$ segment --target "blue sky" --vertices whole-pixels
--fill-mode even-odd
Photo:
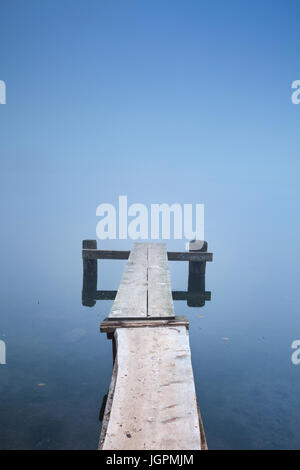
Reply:
[[[48,239],[94,237],[96,224],[95,209],[102,202],[116,203],[119,194],[128,194],[129,202],[155,203],[160,202],[205,203],[207,236],[222,248],[221,237],[228,237],[227,243],[236,243],[238,238],[262,234],[267,239],[278,228],[292,237],[299,227],[295,217],[298,206],[300,106],[291,104],[291,83],[299,78],[300,6],[298,1],[145,1],[67,1],[12,1],[1,2],[1,21],[0,40],[1,56],[0,79],[5,80],[7,88],[7,104],[0,107],[0,123],[3,215],[6,223],[2,234],[8,243],[32,243],[43,237]]]

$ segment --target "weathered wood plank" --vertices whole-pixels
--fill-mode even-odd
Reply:
[[[133,248],[130,254],[114,303],[110,312],[109,317],[147,317],[147,245],[142,243],[136,243]]]
[[[189,327],[189,323],[186,317],[182,316],[177,316],[175,317],[148,317],[144,319],[137,318],[130,318],[114,319],[108,318],[101,322],[100,327],[100,332],[105,333],[110,333],[114,332],[118,328],[130,328],[151,327],[168,326],[172,327],[181,326]]]
[[[195,252],[167,252],[168,257],[168,261],[185,261],[204,262],[211,262],[213,259],[213,253],[209,252],[199,252],[193,251]]]
[[[129,258],[130,252],[131,251],[117,250],[108,250],[88,249],[82,249],[82,258],[85,259],[116,259],[125,260]]]
[[[170,278],[169,274],[166,249],[165,244],[161,243],[153,244],[149,243],[148,246],[148,317],[170,316],[174,316],[174,309],[171,290]]]
[[[109,250],[87,249],[82,249],[82,258],[94,260],[99,259],[106,259],[127,260],[130,255],[130,250]],[[201,262],[207,261],[209,262],[213,260],[213,253],[207,252],[167,252],[167,257],[168,261],[190,261]]]
[[[136,328],[117,329],[115,333],[117,344],[117,375],[112,402],[110,408],[110,416],[101,445],[102,450],[139,450],[143,449],[156,450],[192,450],[201,449],[201,437],[190,351],[188,333],[184,326],[176,327]]]
[[[100,290],[95,292],[94,299],[97,300],[115,300],[116,294],[117,296],[117,291],[113,290]]]

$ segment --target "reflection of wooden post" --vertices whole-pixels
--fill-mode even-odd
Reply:
[[[202,262],[197,262],[189,261],[188,293],[187,304],[192,307],[201,307],[205,305],[205,281],[206,261]],[[193,240],[189,245],[189,251],[207,252],[208,245],[206,241],[201,241]],[[203,297],[200,299],[202,293]]]
[[[115,360],[117,352],[116,341],[114,332],[110,333],[107,333],[107,339],[112,340],[112,349],[113,365],[115,362]]]
[[[101,422],[103,421],[105,409],[107,401],[108,393],[106,393],[103,398],[101,406],[99,413],[99,421]]]
[[[97,289],[97,259],[83,259],[83,278],[82,301],[83,305],[92,307],[97,303],[94,299]],[[97,249],[97,240],[83,240],[82,245],[82,249]]]

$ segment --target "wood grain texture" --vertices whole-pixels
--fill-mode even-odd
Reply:
[[[107,250],[89,249],[83,248],[82,251],[82,258],[85,259],[116,259],[125,260],[129,258],[130,252],[131,251],[117,250]]]
[[[139,243],[135,243],[130,253],[114,303],[110,312],[109,317],[147,317],[147,244]]]
[[[136,328],[117,329],[115,333],[117,344],[117,374],[112,402],[110,408],[110,416],[106,428],[106,434],[102,438],[101,449],[106,450],[138,450],[142,449],[157,450],[192,450],[201,449],[201,437],[189,343],[188,332],[184,326],[176,327]]]
[[[113,306],[109,315],[110,318],[133,317],[174,317],[174,311],[168,266],[166,249],[165,244],[159,243],[155,244],[147,243],[136,243],[131,251]]]
[[[174,310],[168,265],[166,247],[164,243],[147,244],[148,248],[148,311],[147,313],[148,317],[170,316],[174,316]]]
[[[87,248],[82,248],[82,258],[95,260],[100,259],[109,259],[124,260],[128,259],[130,255],[130,251],[126,250],[102,250]],[[193,251],[191,252],[167,252],[167,257],[168,261],[193,261],[197,262],[206,261],[213,261],[213,253],[209,252],[199,252]]]
[[[209,252],[199,252],[194,251],[190,252],[169,252],[167,253],[168,259],[168,261],[187,261],[200,262],[204,262],[208,261],[209,262],[213,261],[213,253]]]
[[[114,319],[110,318],[104,320],[100,325],[100,333],[112,333],[118,328],[133,328],[148,327],[171,326],[169,327],[184,326],[189,329],[189,323],[186,317],[182,316],[178,316],[174,317],[159,317],[129,318]]]

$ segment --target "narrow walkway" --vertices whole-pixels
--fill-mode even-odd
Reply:
[[[165,244],[150,244],[136,243],[131,251],[120,286],[108,319],[101,326],[101,330],[105,331],[114,324],[114,337],[117,353],[100,437],[99,448],[107,450],[138,450],[142,449],[157,450],[192,450],[205,448],[204,435],[198,410],[191,360],[187,322],[180,317],[175,318]]]

